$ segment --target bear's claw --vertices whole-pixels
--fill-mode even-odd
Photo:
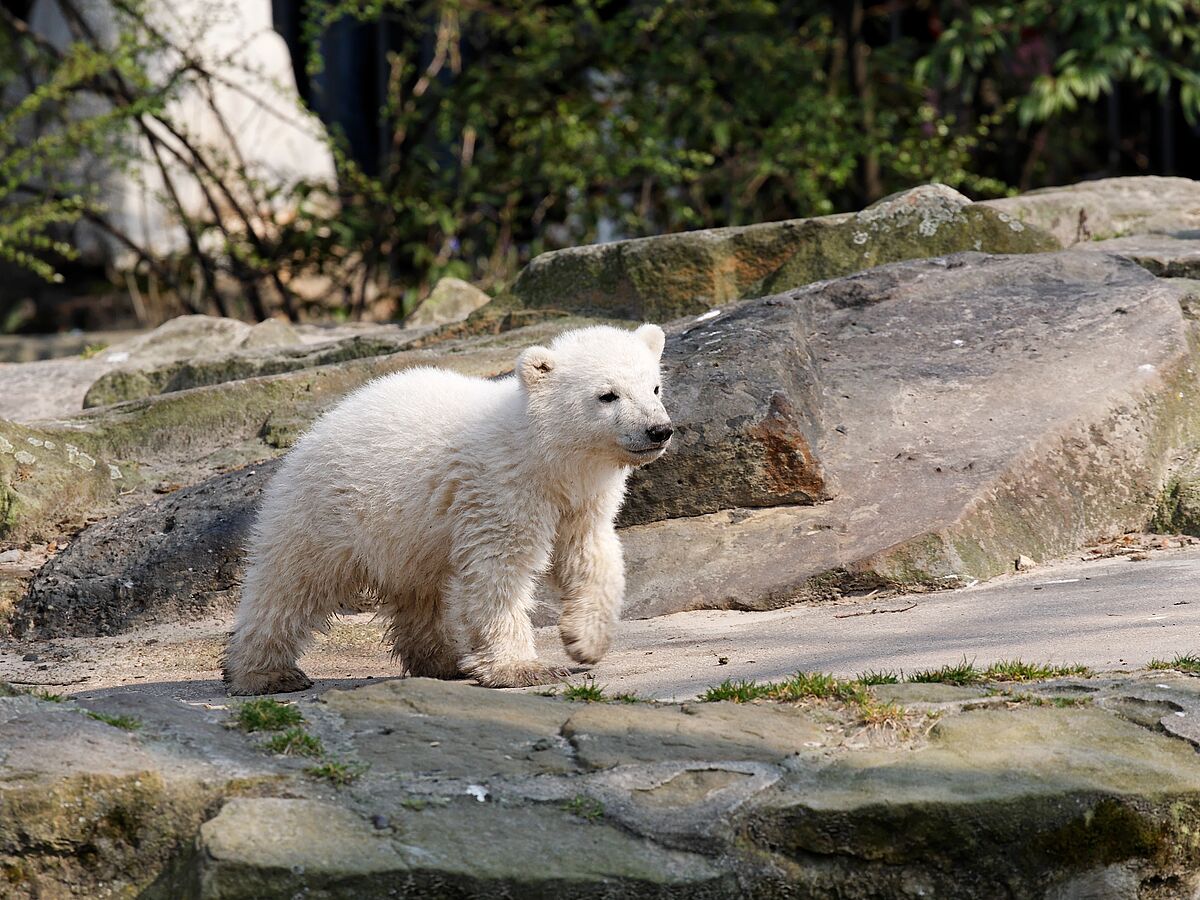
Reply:
[[[226,668],[224,675],[228,693],[235,696],[257,695],[295,692],[305,690],[314,684],[297,666],[277,672],[255,672],[234,677]]]
[[[550,667],[534,661],[495,666],[475,674],[480,685],[487,687],[507,688],[535,686],[563,680],[571,675],[570,670],[564,667]]]

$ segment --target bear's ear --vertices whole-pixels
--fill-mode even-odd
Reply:
[[[540,346],[535,346],[527,349],[518,357],[517,368],[518,375],[522,383],[528,390],[532,390],[544,381],[555,366],[554,354],[550,349]]]
[[[643,341],[655,356],[661,358],[665,343],[665,335],[662,329],[658,325],[652,324],[645,324],[636,329],[634,334]]]

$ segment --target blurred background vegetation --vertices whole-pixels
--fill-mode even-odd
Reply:
[[[274,25],[289,46],[299,96],[325,122],[336,165],[335,183],[270,184],[231,153],[196,144],[168,110],[178,92],[237,77],[205,63],[152,25],[146,12],[157,0],[109,0],[118,25],[115,39],[97,37],[80,11],[90,0],[55,0],[73,31],[69,45],[51,45],[28,27],[30,0],[0,0],[0,254],[7,286],[0,289],[0,331],[137,325],[189,310],[257,318],[400,318],[444,275],[457,275],[495,293],[535,254],[593,241],[857,210],[889,193],[928,181],[944,182],[977,199],[1120,173],[1200,175],[1200,3],[1187,0],[1011,0],[894,0],[821,3],[798,0],[430,0],[273,0]],[[204,214],[173,205],[187,248],[161,255],[119,230],[77,160],[86,153],[119,168],[140,141],[161,165],[184,166],[203,188]],[[134,261],[122,274],[73,262],[72,223],[104,230]],[[313,294],[298,287],[322,278],[333,288]]]

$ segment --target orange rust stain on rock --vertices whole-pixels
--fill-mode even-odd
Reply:
[[[796,412],[794,406],[783,394],[777,392],[772,395],[767,416],[758,424],[748,429],[748,434],[762,445],[763,451],[761,472],[770,491],[783,497],[801,493],[813,499],[823,499],[827,492],[822,469],[808,442],[796,425]]]

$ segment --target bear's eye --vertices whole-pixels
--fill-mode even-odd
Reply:
[[[654,391],[653,391],[655,395],[659,395],[660,391],[660,386],[655,386]]]
[[[599,397],[599,401],[603,403],[612,403],[619,399],[618,395],[616,393],[609,391]]]

